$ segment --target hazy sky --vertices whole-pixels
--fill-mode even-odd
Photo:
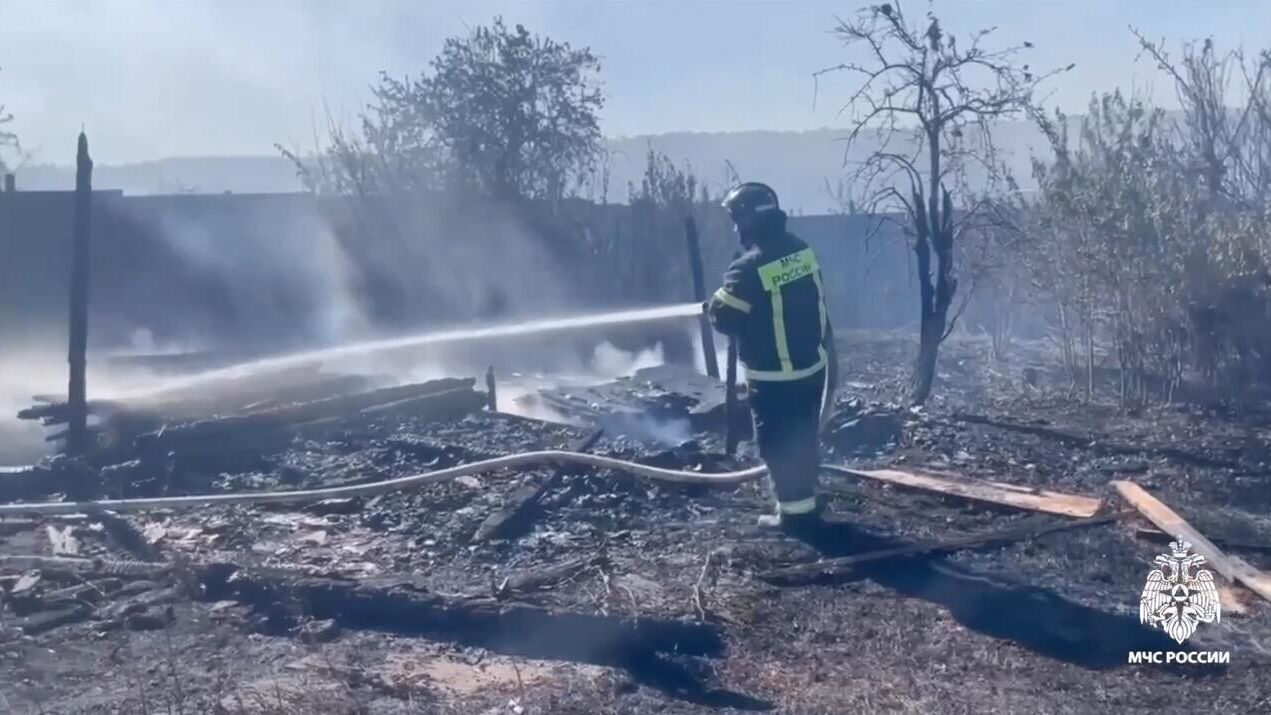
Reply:
[[[535,2],[432,2],[405,0],[0,0],[0,102],[18,117],[14,123],[35,163],[71,163],[78,128],[87,127],[97,161],[115,163],[181,155],[273,154],[273,144],[311,146],[313,119],[322,119],[325,104],[339,117],[354,119],[380,69],[398,75],[417,72],[436,54],[445,38],[499,14],[534,31],[593,49],[604,61],[603,80],[608,96],[603,129],[611,136],[687,130],[800,129],[842,125],[835,113],[849,86],[841,80],[821,83],[819,105],[814,109],[812,71],[843,61],[844,53],[830,31],[836,15],[847,16],[865,4],[860,2],[661,2],[632,0]],[[1138,53],[1128,26],[1174,41],[1212,36],[1220,47],[1271,45],[1271,0],[1175,1],[1163,0],[936,0],[934,6],[954,33],[997,25],[999,41],[1030,40],[1037,48],[1029,60],[1035,69],[1075,62],[1078,68],[1053,83],[1052,102],[1080,111],[1093,91],[1132,86],[1154,94],[1166,107],[1174,102],[1170,85]],[[910,16],[921,15],[926,3],[903,3]]]

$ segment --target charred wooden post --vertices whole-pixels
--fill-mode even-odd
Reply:
[[[694,300],[700,303],[705,301],[704,273],[697,228],[694,218],[690,216],[685,218],[686,237],[694,292]],[[703,354],[707,375],[719,379],[719,373],[714,342],[714,333],[707,317],[704,312],[699,318]]]
[[[735,337],[729,336],[727,345],[726,360],[725,399],[725,418],[726,422],[725,441],[725,453],[730,456],[735,455],[739,440],[737,425],[737,381],[738,349]],[[733,254],[734,261],[740,257],[740,251]]]
[[[739,438],[737,427],[738,416],[737,381],[738,352],[735,338],[729,337],[727,346],[725,391],[725,418],[726,422],[725,443],[725,453],[730,456],[736,454]]]
[[[86,135],[82,131],[78,138],[74,225],[70,290],[69,331],[69,375],[68,394],[69,416],[66,449],[69,454],[82,454],[88,447],[86,385],[87,316],[88,310],[90,221],[91,213],[91,185],[92,161],[89,155]]]
[[[495,375],[493,366],[489,366],[485,377],[487,390],[487,407],[490,412],[497,412],[497,396]]]

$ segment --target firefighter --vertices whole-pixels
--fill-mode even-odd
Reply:
[[[760,524],[798,531],[819,523],[820,511],[816,491],[820,464],[819,430],[832,400],[836,377],[835,353],[819,264],[809,245],[786,230],[787,215],[780,209],[775,191],[762,183],[746,182],[729,191],[724,201],[744,250],[724,274],[722,286],[705,305],[716,330],[735,339],[746,376],[758,451],[768,467],[776,504],[775,513],[761,517]]]

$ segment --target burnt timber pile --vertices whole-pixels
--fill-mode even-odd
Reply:
[[[564,387],[545,389],[521,399],[528,404],[545,406],[560,414],[586,421],[615,433],[647,434],[650,424],[678,423],[689,432],[723,432],[728,425],[726,386],[719,380],[672,364],[636,370],[630,377],[602,384],[569,388]],[[743,399],[738,405],[732,417],[733,428],[748,438],[751,427],[748,408]]]
[[[92,431],[94,447],[77,459],[56,458],[27,469],[0,475],[0,498],[30,498],[63,492],[80,499],[94,498],[103,491],[119,498],[145,493],[162,473],[166,488],[187,471],[197,480],[219,470],[261,465],[268,455],[283,450],[298,436],[359,414],[389,417],[405,413],[430,419],[456,418],[482,407],[486,399],[474,389],[475,379],[446,379],[367,390],[374,381],[358,376],[326,375],[313,368],[257,379],[226,379],[223,385],[204,385],[197,391],[171,391],[156,399],[135,403],[89,402],[89,412],[99,419]],[[47,427],[65,423],[69,411],[66,403],[43,397],[40,404],[18,413],[21,419],[38,419]],[[50,440],[62,438],[60,431],[50,436]]]
[[[808,542],[758,530],[754,518],[767,508],[762,484],[678,485],[610,471],[555,465],[474,475],[375,496],[272,505],[4,517],[0,522],[0,709],[15,712],[533,712],[1174,712],[1182,708],[1254,713],[1271,705],[1268,605],[1263,570],[1271,567],[1271,435],[1257,419],[1183,404],[1130,414],[1064,400],[1065,383],[1048,372],[1024,385],[1018,371],[988,364],[984,345],[951,338],[940,397],[920,412],[890,404],[912,345],[887,335],[842,335],[845,386],[824,440],[829,470],[822,479],[833,525]],[[202,391],[146,406],[95,404],[97,449],[82,459],[56,458],[30,469],[0,473],[4,502],[56,500],[70,494],[119,497],[270,491],[356,484],[399,477],[526,451],[563,448],[672,468],[718,473],[751,464],[751,447],[726,456],[714,388],[677,390],[657,371],[587,389],[552,388],[538,395],[571,416],[571,425],[491,412],[485,397],[467,377],[397,387],[311,372],[286,380],[287,388]],[[1176,643],[1138,622],[1138,597],[1153,560],[1179,532],[1202,537],[1223,596],[1222,620],[1201,626],[1186,648],[1231,651],[1229,666],[1127,666],[1129,650],[1177,650]],[[685,420],[692,438],[673,444],[651,441],[630,426],[641,413],[652,423]],[[57,427],[56,399],[27,412]]]

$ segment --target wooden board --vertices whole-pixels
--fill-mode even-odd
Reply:
[[[1171,509],[1134,482],[1118,480],[1111,482],[1117,492],[1157,527],[1176,538],[1191,542],[1193,551],[1205,557],[1211,567],[1230,581],[1238,582],[1271,602],[1271,575],[1266,574],[1239,558],[1227,556],[1214,544]]]
[[[971,500],[998,504],[1027,510],[1080,518],[1088,518],[1098,513],[1103,502],[1099,499],[1042,490],[1036,490],[1004,484],[964,478],[953,478],[888,469],[874,470],[854,470],[838,466],[824,465],[825,470],[844,475],[868,479],[965,498]]]

